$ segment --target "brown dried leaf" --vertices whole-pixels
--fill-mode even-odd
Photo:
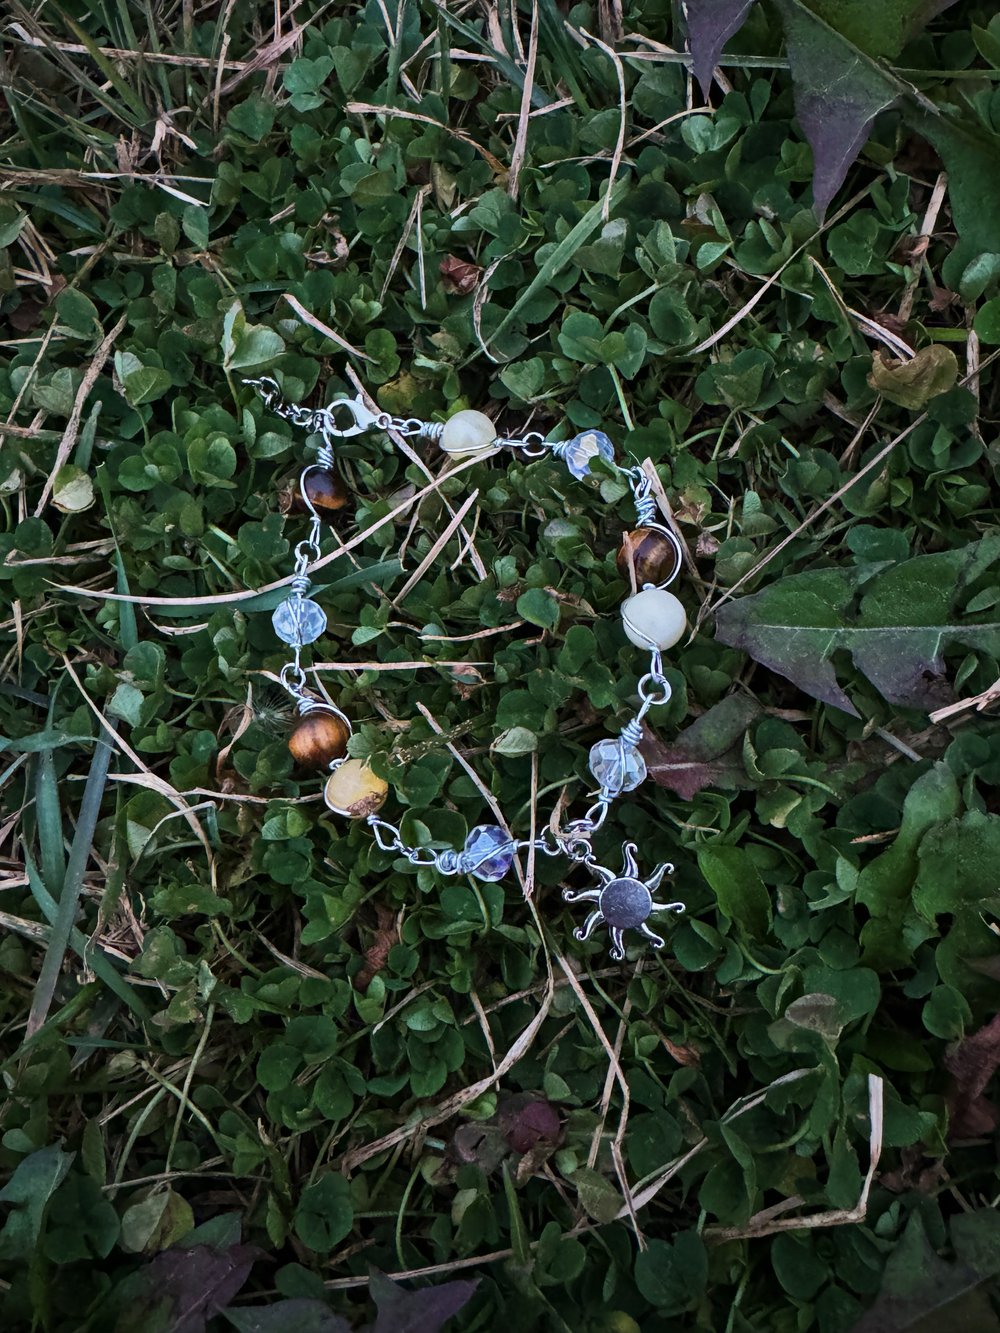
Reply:
[[[932,296],[928,304],[930,310],[936,313],[943,312],[951,306],[960,302],[960,298],[958,294],[944,287],[932,286]]]
[[[483,270],[480,266],[449,254],[441,261],[440,270],[445,290],[454,294],[466,295],[475,290],[480,281]]]
[[[30,333],[40,324],[46,303],[32,299],[24,299],[18,307],[7,315],[8,322],[13,329],[22,333]]]
[[[890,312],[879,312],[870,314],[868,318],[875,324],[898,337],[902,336],[907,325],[907,321]]]
[[[976,1032],[964,1038],[946,1053],[943,1062],[953,1077],[948,1096],[950,1114],[949,1137],[963,1139],[990,1133],[997,1124],[998,1114],[995,1104],[983,1095],[988,1083],[1000,1065],[1000,1014]]]
[[[397,941],[398,935],[394,911],[379,903],[376,907],[377,921],[374,939],[365,952],[365,962],[354,979],[354,986],[357,991],[365,992],[376,974],[385,967],[389,953]]]
[[[661,1036],[661,1040],[666,1049],[679,1065],[686,1067],[700,1067],[700,1052],[693,1047],[685,1045],[678,1045],[665,1036]]]
[[[900,1151],[900,1165],[896,1169],[880,1173],[878,1178],[881,1185],[894,1193],[904,1193],[910,1190],[916,1190],[924,1194],[936,1194],[948,1176],[942,1159],[929,1159],[920,1144],[904,1146]]]

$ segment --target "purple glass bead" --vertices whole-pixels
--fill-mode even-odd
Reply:
[[[471,830],[465,842],[462,859],[464,868],[477,879],[490,882],[502,879],[508,871],[513,861],[514,852],[509,835],[498,826],[478,825]]]

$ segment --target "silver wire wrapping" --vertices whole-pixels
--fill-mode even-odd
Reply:
[[[652,481],[640,466],[620,470],[627,479],[632,491],[638,527],[652,530],[663,536],[670,544],[674,553],[674,565],[668,577],[657,584],[649,584],[643,586],[666,588],[676,579],[683,565],[683,550],[677,535],[659,518],[656,500],[653,494]]]
[[[600,772],[605,774],[586,813],[557,829],[548,827],[535,839],[514,839],[498,826],[484,826],[498,838],[481,851],[408,845],[398,826],[374,813],[366,818],[377,846],[384,852],[397,853],[415,867],[432,869],[441,876],[474,875],[489,862],[510,862],[517,852],[532,849],[546,856],[562,856],[596,874],[604,886],[629,885],[629,894],[650,897],[645,885],[599,866],[592,845],[593,835],[603,827],[613,800],[646,778],[645,764],[637,750],[643,735],[643,721],[650,708],[668,703],[671,695],[659,648],[651,650],[649,670],[637,681],[639,707],[617,736],[596,744],[591,751],[591,771],[599,768],[593,756],[601,750]],[[361,396],[336,398],[327,408],[309,409],[286,402],[275,379],[265,376],[243,381],[259,393],[267,408],[291,423],[323,438],[314,463],[308,464],[300,475],[300,493],[311,515],[309,536],[296,546],[290,598],[275,611],[275,628],[281,608],[288,608],[286,619],[296,632],[285,640],[293,647],[293,659],[283,667],[279,677],[303,716],[329,706],[307,695],[300,657],[303,644],[312,640],[305,635],[306,606],[322,611],[306,597],[311,588],[308,569],[320,556],[321,520],[303,485],[310,467],[334,468],[334,441],[374,429],[439,442],[445,425],[370,410]],[[668,578],[657,586],[665,589],[679,574],[684,554],[677,536],[659,520],[651,479],[640,466],[623,467],[614,462],[612,442],[602,431],[587,430],[566,441],[549,441],[538,431],[496,438],[491,447],[517,449],[528,459],[551,455],[562,460],[577,479],[588,475],[593,458],[604,460],[627,481],[634,499],[637,525],[663,533],[675,552],[675,565]],[[613,958],[624,958],[621,937],[621,927],[613,927]],[[586,938],[599,914],[594,912],[576,938]],[[639,923],[637,927],[659,947],[664,942]],[[683,904],[651,905],[660,910],[683,910]],[[566,889],[567,899],[595,897],[596,891],[575,895]],[[633,865],[634,844],[626,844],[627,866]],[[608,762],[608,745],[618,757],[618,769]],[[669,868],[664,865],[658,868],[649,884]],[[501,878],[504,872],[482,875],[487,879]],[[339,709],[334,710],[350,728],[350,722]]]

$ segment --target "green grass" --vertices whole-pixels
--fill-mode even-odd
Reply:
[[[10,3],[0,73],[8,117],[0,129],[0,579],[0,1023],[0,1307],[4,1329],[86,1333],[414,1327],[623,1333],[915,1329],[935,1310],[944,1327],[1000,1328],[994,1073],[1000,1061],[1000,782],[997,455],[1000,215],[995,183],[1000,29],[987,3],[956,3],[905,39],[899,26],[918,6],[755,5],[729,45],[706,106],[687,69],[684,32],[665,2],[616,7],[339,3],[274,6]],[[499,884],[439,877],[375,846],[369,830],[326,813],[317,777],[293,770],[272,620],[307,524],[287,506],[306,443],[242,382],[265,372],[310,406],[363,387],[386,412],[438,421],[464,406],[488,410],[503,432],[607,430],[622,462],[643,464],[688,553],[677,588],[694,632],[667,656],[672,699],[648,714],[647,781],[613,807],[594,850],[615,867],[624,841],[676,866],[669,895],[686,903],[665,950],[610,964],[604,937],[579,945],[561,887],[587,878],[541,853]],[[340,442],[337,463],[353,497],[326,535],[315,585],[330,625],[309,660],[310,679],[353,719],[352,749],[390,782],[386,812],[411,844],[447,848],[500,812],[520,838],[588,808],[588,749],[629,720],[646,662],[621,633],[616,552],[633,516],[626,487],[609,469],[580,482],[551,459],[449,460],[432,446],[373,433]],[[807,144],[808,99],[846,52],[860,106],[889,101],[822,219],[812,209],[813,166],[827,182],[836,164]]]

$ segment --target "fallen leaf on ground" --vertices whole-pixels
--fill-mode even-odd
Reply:
[[[741,743],[747,728],[761,712],[760,706],[747,695],[733,694],[711,707],[671,743],[664,743],[649,731],[645,733],[639,748],[654,781],[670,789],[686,800],[691,800],[696,793],[707,787],[735,788],[752,786],[741,757]]]
[[[959,368],[955,354],[951,349],[940,344],[933,344],[922,349],[910,360],[888,358],[881,352],[875,353],[868,383],[892,403],[914,411],[922,409],[930,399],[953,388],[957,380]]]
[[[446,1282],[414,1291],[406,1289],[377,1270],[372,1270],[369,1289],[379,1311],[372,1333],[436,1333],[446,1321],[458,1313],[473,1296],[479,1284],[478,1280]]]
[[[962,612],[965,590],[994,569],[1000,556],[1000,539],[988,537],[969,545],[900,562],[875,575],[853,568],[815,570],[782,579],[759,592],[724,605],[717,614],[716,637],[720,642],[742,649],[763,665],[789,679],[803,691],[856,717],[857,709],[838,682],[831,658],[839,649],[850,653],[855,666],[889,702],[930,711],[952,700],[952,692],[945,678],[944,649],[955,644],[1000,656],[1000,624],[994,612],[978,622]]]
[[[944,1064],[953,1077],[948,1099],[950,1113],[949,1138],[971,1138],[992,1132],[997,1123],[997,1107],[983,1092],[1000,1064],[1000,1014],[982,1028],[958,1042],[944,1057]]]

